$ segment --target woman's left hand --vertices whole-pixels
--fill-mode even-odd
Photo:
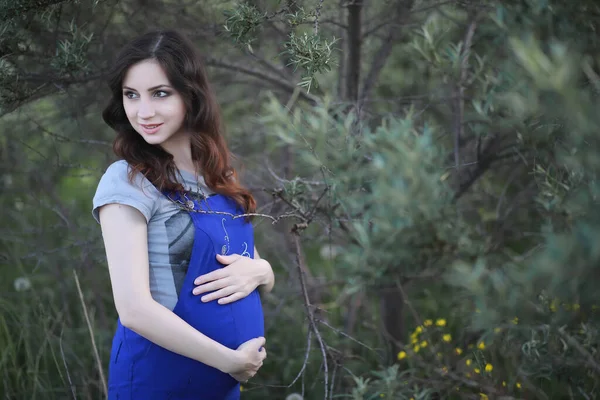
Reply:
[[[226,266],[199,277],[193,282],[198,286],[193,290],[193,294],[198,295],[209,292],[211,293],[202,296],[201,301],[206,302],[217,300],[219,304],[228,304],[246,297],[260,285],[263,284],[270,271],[270,265],[265,260],[259,259],[254,259],[236,254],[225,256],[217,254],[217,260]]]

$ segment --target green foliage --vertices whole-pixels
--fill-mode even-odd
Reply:
[[[308,93],[313,85],[318,88],[318,82],[315,75],[330,71],[334,62],[333,55],[333,46],[337,40],[335,38],[328,42],[324,40],[318,35],[309,35],[305,32],[300,35],[296,35],[293,31],[290,35],[289,41],[285,43],[286,52],[289,60],[289,65],[293,66],[295,71],[298,68],[302,68],[305,74],[298,86],[305,87]]]
[[[520,6],[501,5],[478,22],[477,29],[485,33],[499,30],[494,49],[476,44],[466,52],[465,35],[449,25],[434,23],[443,18],[434,12],[406,49],[417,66],[430,76],[429,82],[443,87],[434,97],[448,99],[451,107],[430,105],[428,110],[418,113],[413,106],[403,110],[401,117],[383,117],[373,124],[364,123],[358,136],[351,114],[346,121],[330,115],[332,107],[326,100],[318,109],[290,112],[273,102],[261,120],[280,144],[298,149],[300,180],[322,180],[330,190],[322,224],[344,228],[332,239],[345,250],[337,260],[338,268],[354,288],[357,279],[370,293],[411,282],[406,290],[419,336],[402,345],[399,357],[403,376],[390,378],[394,370],[382,368],[379,376],[355,378],[354,398],[445,397],[517,395],[530,396],[578,394],[595,397],[599,347],[598,302],[592,278],[600,273],[595,243],[600,236],[597,207],[598,146],[596,133],[600,127],[593,87],[581,85],[587,75],[593,83],[595,65],[585,49],[569,46],[577,30],[560,21],[556,37],[535,36],[516,17]],[[457,189],[452,159],[454,142],[443,139],[447,131],[452,137],[457,116],[454,106],[457,81],[466,87],[469,99],[464,105],[465,135],[473,134],[474,142],[498,141],[499,151],[475,155],[490,158],[490,164],[507,158],[514,168],[523,168],[517,179],[529,188],[530,201],[520,200],[520,191],[506,192],[512,170],[496,166],[469,195]],[[526,18],[558,17],[555,11],[539,3]],[[441,333],[423,316],[433,311],[446,317]],[[318,195],[303,193],[296,198],[306,210]],[[502,201],[516,203],[524,212],[502,211]],[[468,13],[446,10],[469,25]],[[422,292],[439,293],[440,298],[423,299]],[[486,191],[497,192],[489,201]],[[425,277],[440,277],[438,284]],[[414,386],[425,380],[427,388]],[[535,19],[536,28],[546,23]]]
[[[236,8],[224,12],[226,19],[226,23],[224,27],[230,36],[236,43],[249,46],[255,39],[255,35],[257,34],[265,20],[266,16],[258,11],[257,8],[250,4],[244,2],[239,4]]]
[[[60,75],[67,75],[84,74],[89,71],[88,58],[88,50],[94,34],[83,34],[80,30],[72,21],[69,27],[69,33],[72,38],[60,40],[56,53],[51,62],[52,67],[55,68]]]
[[[251,43],[255,40],[263,24],[268,20],[272,20],[282,15],[287,24],[292,28],[289,33],[288,39],[284,44],[285,50],[279,56],[285,56],[288,61],[288,66],[292,66],[295,72],[298,68],[303,69],[304,75],[298,85],[305,88],[309,92],[312,87],[318,87],[317,74],[330,71],[334,65],[335,61],[333,57],[335,38],[329,42],[315,32],[312,36],[305,32],[301,32],[299,26],[311,18],[318,18],[314,12],[308,13],[301,6],[290,13],[287,7],[270,15],[260,13],[254,5],[243,2],[239,2],[234,9],[225,10],[226,21],[225,30],[236,44],[248,47],[252,51]]]

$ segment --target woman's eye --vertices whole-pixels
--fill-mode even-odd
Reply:
[[[135,98],[136,94],[132,92],[124,92],[124,96],[130,99],[131,99]]]
[[[170,94],[169,93],[165,91],[160,90],[156,92],[155,91],[155,96],[158,97],[166,97]]]

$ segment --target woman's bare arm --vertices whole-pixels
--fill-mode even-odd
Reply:
[[[149,282],[149,269],[146,220],[139,211],[129,206],[117,204],[107,204],[100,209],[100,221],[106,252],[115,305],[122,324],[151,341],[173,352],[191,358],[227,373],[234,373],[247,367],[247,361],[244,352],[232,350],[200,333],[171,311],[155,301],[150,295]]]
[[[259,291],[262,293],[269,293],[273,289],[275,281],[274,273],[273,273],[271,265],[265,260],[263,260],[266,264],[265,269],[265,273],[264,278],[259,287]],[[254,246],[254,258],[262,260],[256,248]]]

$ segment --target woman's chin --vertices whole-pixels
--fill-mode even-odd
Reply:
[[[141,134],[142,137],[148,144],[153,145],[159,145],[164,142],[164,140],[161,136],[157,135],[151,135]]]
[[[163,141],[162,139],[152,137],[148,138],[146,137],[144,138],[147,143],[153,145],[160,145]]]

